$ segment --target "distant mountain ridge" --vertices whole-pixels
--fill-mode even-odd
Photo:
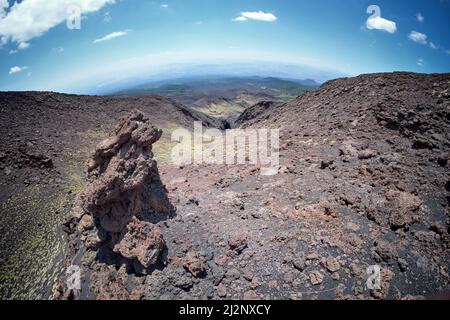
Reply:
[[[319,84],[332,79],[348,76],[348,74],[331,70],[320,69],[303,65],[274,62],[250,61],[231,61],[192,63],[170,63],[163,65],[159,65],[143,66],[139,69],[131,70],[127,69],[122,72],[105,75],[99,75],[93,79],[88,79],[78,87],[72,89],[68,92],[95,95],[110,95],[113,93],[147,84],[161,82],[173,82],[179,79],[187,78],[192,80],[195,79],[221,77],[221,78],[240,77],[250,78],[256,76],[263,78],[272,77],[298,82],[298,80],[308,79],[312,79]],[[67,91],[62,88],[56,91]]]
[[[266,101],[285,102],[294,99],[301,94],[305,92],[314,90],[318,87],[318,83],[310,79],[287,79],[272,77],[248,76],[250,77],[224,76],[194,76],[190,77],[155,82],[151,82],[112,93],[112,95],[127,96],[134,96],[156,94],[170,98],[194,111],[203,113],[214,119],[222,120],[232,125],[242,112],[253,105]]]
[[[268,89],[285,91],[293,95],[298,95],[299,91],[303,91],[303,89],[313,89],[321,85],[313,79],[288,79],[273,77],[261,77],[257,76],[245,77],[223,76],[219,76],[195,77],[186,77],[175,79],[158,81],[154,81],[112,92],[107,95],[130,95],[153,94],[166,94],[183,93],[196,91],[209,92],[224,92],[232,89],[249,90],[261,89],[263,90]]]

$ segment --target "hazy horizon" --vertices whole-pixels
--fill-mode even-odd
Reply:
[[[224,1],[193,0],[189,1],[78,0],[36,1],[24,0],[13,4],[12,0],[0,0],[0,90],[40,90],[73,93],[100,93],[105,86],[115,87],[148,79],[169,79],[177,74],[196,73],[199,66],[214,65],[214,69],[229,69],[224,74],[258,75],[279,77],[308,78],[321,82],[338,77],[377,72],[406,71],[421,73],[444,73],[450,71],[450,42],[448,22],[450,15],[450,0],[419,1],[336,1],[328,0],[317,3],[306,1]]]

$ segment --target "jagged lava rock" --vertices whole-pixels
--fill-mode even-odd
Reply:
[[[79,196],[65,225],[68,236],[70,252],[68,258],[72,259],[81,253],[84,257],[95,256],[82,253],[86,251],[95,251],[102,259],[89,260],[89,269],[96,270],[105,265],[128,265],[130,272],[140,273],[156,264],[166,247],[163,235],[157,223],[168,218],[174,213],[174,209],[168,199],[166,189],[160,179],[156,161],[153,159],[152,146],[161,136],[162,131],[154,127],[146,116],[138,110],[134,110],[129,114],[122,118],[112,132],[109,138],[99,143],[89,164],[87,172],[87,185]],[[98,287],[98,277],[90,277],[90,287]]]
[[[119,253],[124,257],[128,259],[136,259],[146,268],[156,263],[158,258],[165,247],[165,242],[162,233],[158,227],[147,222],[139,221],[135,216],[122,232],[119,242],[115,244],[114,251]]]
[[[170,205],[165,195],[165,191],[159,178],[156,162],[153,158],[151,147],[162,135],[162,131],[152,126],[149,121],[141,112],[134,110],[128,116],[121,119],[113,131],[112,135],[98,145],[89,165],[88,170],[88,178],[90,182],[83,193],[82,200],[84,210],[99,219],[100,225],[108,232],[121,232],[128,223],[133,215],[138,215],[151,210],[166,213],[170,211]]]

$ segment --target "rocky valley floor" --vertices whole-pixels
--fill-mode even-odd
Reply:
[[[247,109],[236,123],[243,128],[281,128],[279,174],[272,176],[261,175],[259,165],[198,165],[174,166],[169,160],[171,146],[170,131],[179,126],[190,128],[194,120],[202,120],[212,127],[217,123],[160,97],[85,97],[43,93],[0,93],[1,155],[0,227],[2,236],[0,244],[0,298],[21,298],[138,299],[417,299],[437,295],[449,286],[450,251],[449,220],[450,191],[449,164],[450,138],[450,75],[421,75],[406,73],[365,75],[359,77],[330,81],[314,92],[308,92],[287,103],[261,103]],[[140,245],[129,246],[128,233],[115,238],[116,230],[105,223],[80,220],[68,226],[66,217],[77,207],[76,197],[95,185],[96,176],[86,179],[84,171],[96,145],[109,134],[118,120],[135,108],[143,112],[154,126],[163,130],[162,138],[152,146],[162,183],[167,191],[167,199],[173,207],[171,213],[154,219],[143,214],[134,224],[149,227],[157,244],[161,233],[165,245],[156,261],[146,256],[144,271],[123,257],[141,257],[140,253],[129,253]],[[79,262],[85,275],[81,293],[64,289],[64,271],[67,264]],[[367,289],[367,267],[379,264],[381,271],[381,289]],[[88,236],[97,235],[105,227],[110,234],[92,242]],[[150,180],[145,190],[160,190],[158,181]],[[104,243],[109,241],[115,252],[103,253]],[[165,211],[165,207],[151,201],[152,210]],[[68,235],[60,228],[64,224]]]

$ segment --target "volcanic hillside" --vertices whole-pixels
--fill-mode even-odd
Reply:
[[[166,252],[156,264],[144,270],[114,261],[114,256],[101,261],[92,254],[83,256],[83,266],[97,275],[89,284],[90,291],[78,292],[75,297],[149,299],[361,299],[416,299],[439,293],[449,285],[449,179],[448,175],[449,127],[449,75],[423,75],[394,73],[368,75],[328,82],[315,92],[307,93],[286,104],[261,103],[245,112],[239,120],[245,128],[281,128],[281,165],[277,176],[259,175],[260,166],[199,165],[170,168],[163,165],[162,180],[166,185],[169,198],[175,209],[175,216],[159,222],[156,226],[165,240]],[[376,265],[381,268],[379,288],[367,288],[367,268]],[[109,287],[106,279],[115,279]]]
[[[82,97],[43,93],[0,93],[2,142],[1,167],[5,174],[1,176],[1,297],[45,297],[42,287],[57,298],[132,299],[418,299],[444,291],[449,285],[450,237],[450,184],[449,171],[450,133],[450,75],[423,75],[407,73],[365,75],[327,82],[316,91],[306,93],[287,103],[263,102],[247,109],[236,122],[243,128],[281,128],[279,173],[272,176],[261,175],[259,165],[196,165],[174,166],[167,159],[171,145],[167,139],[172,129],[179,126],[192,126],[192,121],[201,117],[165,99],[147,96],[122,98],[108,97]],[[65,259],[81,262],[90,279],[80,292],[68,292],[62,281],[51,291],[53,282],[58,276],[66,240],[47,239],[64,220],[63,215],[74,209],[73,200],[76,194],[97,194],[83,189],[92,182],[82,174],[95,146],[110,133],[114,136],[113,125],[133,108],[141,110],[146,123],[164,130],[161,140],[140,150],[145,155],[154,154],[163,188],[174,212],[149,226],[141,217],[132,220],[127,228],[138,231],[148,229],[154,237],[144,243],[158,248],[158,261],[147,259],[140,245],[123,230],[123,242],[118,243],[103,239],[87,219],[71,223],[67,237],[71,246],[88,234],[103,246],[117,246],[104,257],[95,247]],[[367,268],[375,265],[381,268],[381,288],[367,288]],[[123,259],[128,257],[141,260],[139,267]],[[152,187],[140,185],[144,194],[151,193]],[[88,198],[87,203],[96,203],[95,198]],[[25,262],[35,268],[23,268]],[[111,155],[120,158],[123,153]]]

